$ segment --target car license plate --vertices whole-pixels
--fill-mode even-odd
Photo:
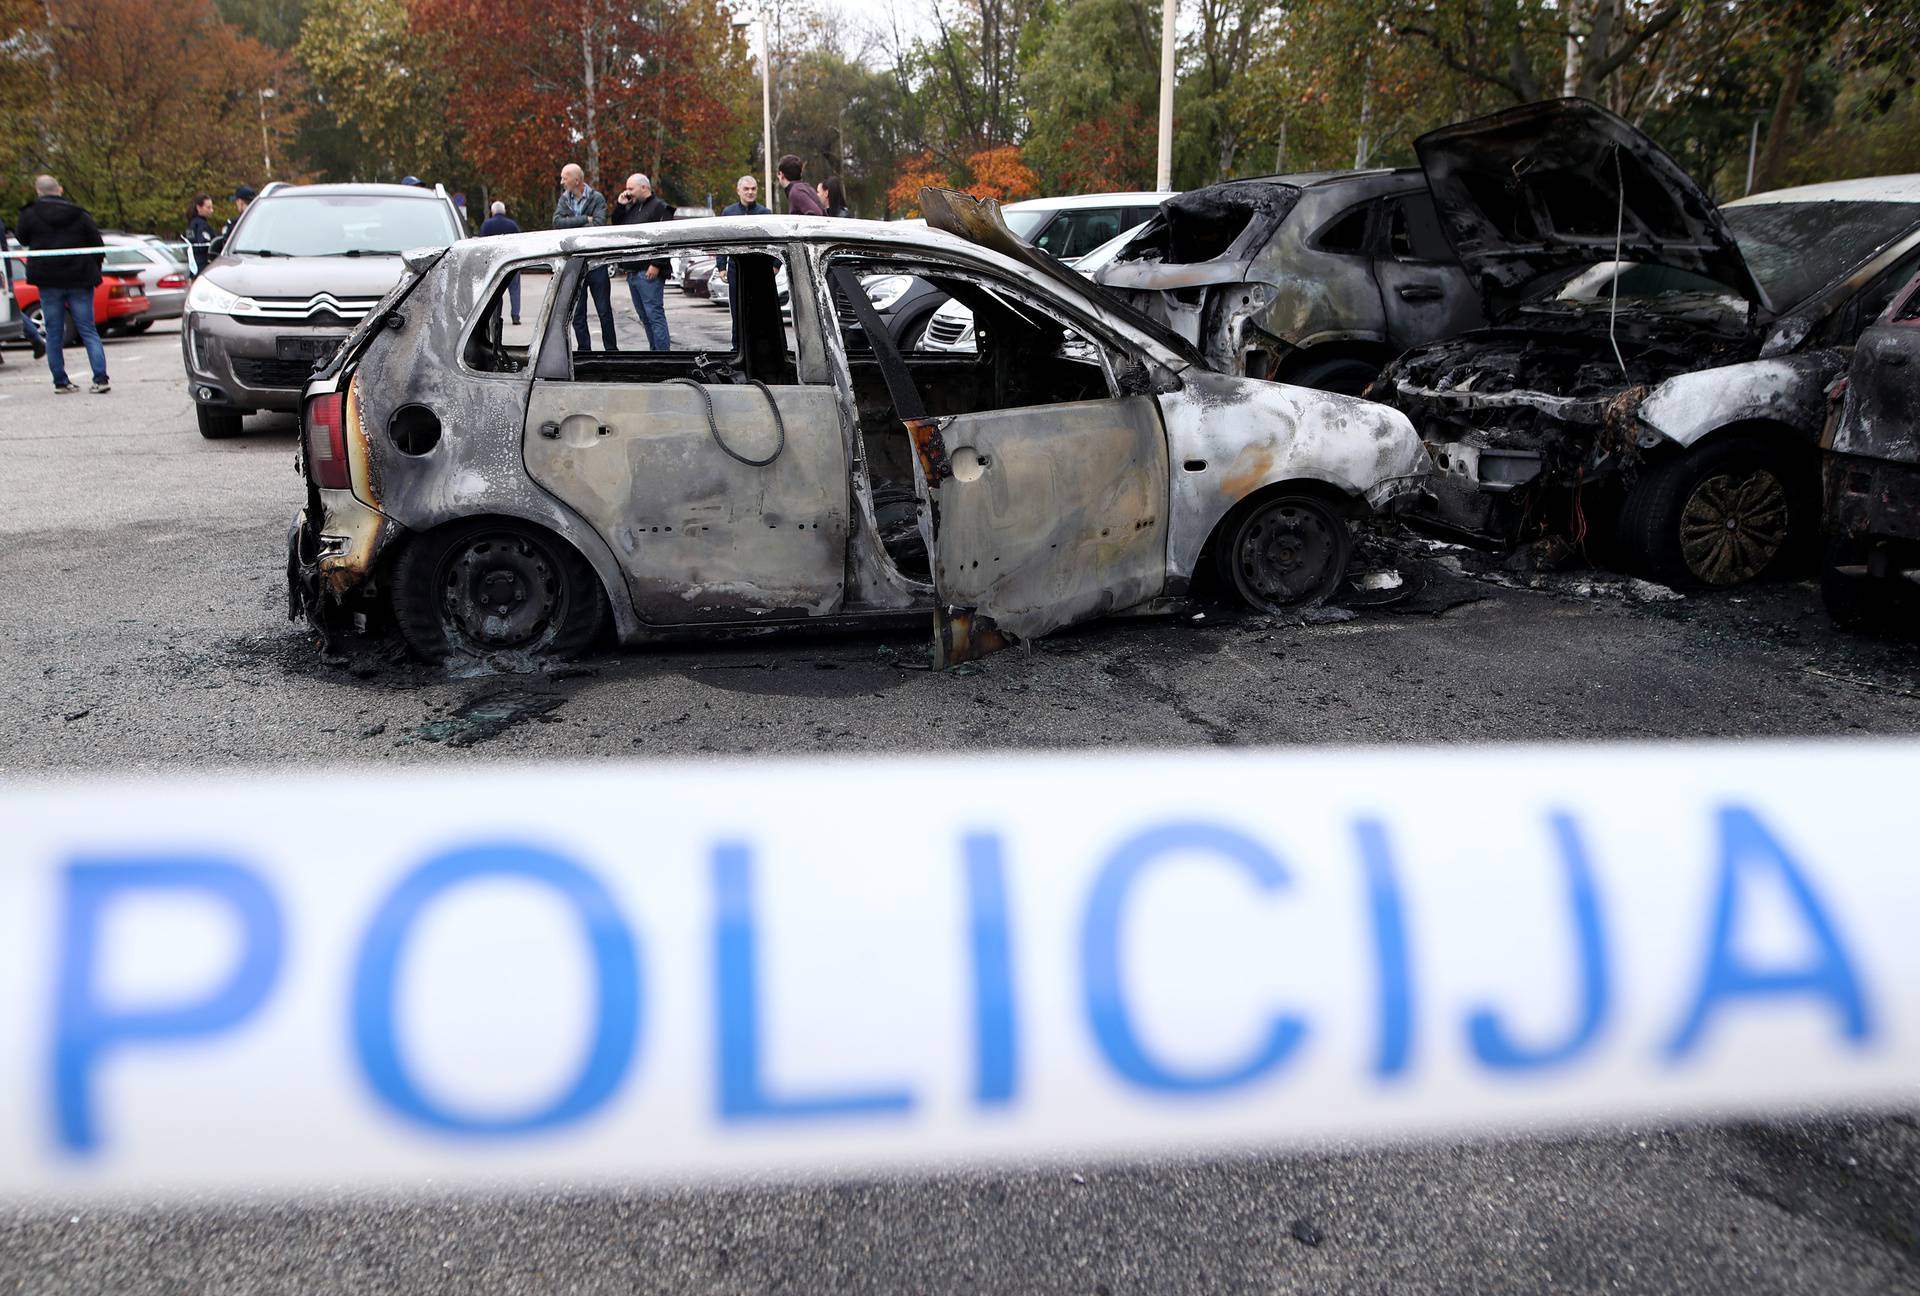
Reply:
[[[317,365],[329,359],[344,340],[344,335],[328,336],[284,336],[276,339],[277,358],[284,361],[304,361]]]

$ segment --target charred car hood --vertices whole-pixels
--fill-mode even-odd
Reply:
[[[1578,98],[1534,103],[1438,129],[1415,140],[1415,147],[1451,243],[1492,313],[1503,311],[1581,268],[1615,259],[1669,267],[1713,278],[1764,309],[1771,309],[1715,206],[1695,180],[1645,134],[1601,106]]]

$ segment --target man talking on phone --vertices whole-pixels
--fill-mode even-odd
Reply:
[[[651,348],[656,351],[670,351],[670,336],[664,309],[664,288],[672,266],[669,259],[630,263],[625,267],[628,286],[635,310],[642,322]],[[625,187],[617,198],[611,221],[615,225],[641,224],[673,220],[673,209],[654,192],[649,176],[635,172],[627,178]]]

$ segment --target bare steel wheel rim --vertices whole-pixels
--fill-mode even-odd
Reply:
[[[514,650],[535,645],[555,627],[563,598],[562,577],[550,553],[527,536],[510,533],[489,533],[469,538],[448,557],[441,570],[440,589],[441,611],[448,628],[469,644],[486,651]]]
[[[1763,467],[1711,475],[1696,485],[1680,511],[1680,550],[1690,572],[1709,584],[1730,585],[1755,578],[1769,566],[1787,544],[1790,512],[1786,489],[1774,471]]]
[[[1249,518],[1239,531],[1233,565],[1243,592],[1259,603],[1269,606],[1289,606],[1329,592],[1338,578],[1342,546],[1336,522],[1314,506],[1293,501],[1266,505]]]

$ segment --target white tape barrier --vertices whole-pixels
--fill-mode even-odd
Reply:
[[[88,255],[97,256],[122,250],[146,247],[175,248],[189,251],[198,246],[184,241],[150,243],[74,248],[31,250],[11,247],[0,253],[5,259],[14,260],[51,257]]]
[[[0,1192],[17,1196],[546,1182],[639,1184],[1296,1147],[1320,1142],[1913,1104],[1920,1075],[1920,875],[1908,799],[1920,781],[1920,743],[903,759],[368,773],[16,790],[0,795]]]

